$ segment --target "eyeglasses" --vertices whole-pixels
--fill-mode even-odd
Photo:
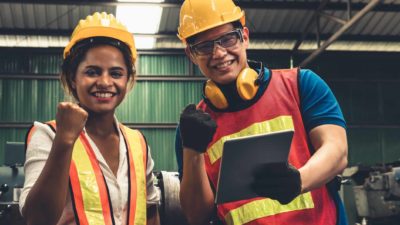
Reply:
[[[242,30],[240,29],[236,29],[234,30],[224,34],[218,38],[214,40],[206,41],[195,44],[190,46],[191,51],[197,55],[208,55],[213,53],[214,49],[216,43],[220,46],[224,48],[229,48],[236,45],[238,41],[238,40],[243,41],[243,37]]]

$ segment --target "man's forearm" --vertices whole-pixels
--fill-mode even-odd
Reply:
[[[204,166],[204,156],[193,150],[188,149],[184,149],[183,177],[182,179],[180,193],[180,200],[182,207],[182,209],[187,219],[190,224],[207,224],[212,216],[214,208],[214,195],[209,182]]]
[[[303,167],[299,169],[301,175],[302,185],[302,192],[306,192],[322,186],[328,182],[338,174],[340,174],[347,165],[347,140],[344,128],[334,125],[325,125],[314,128],[311,132],[311,141],[317,151]]]

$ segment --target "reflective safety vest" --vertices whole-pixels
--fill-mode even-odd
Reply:
[[[236,112],[216,112],[210,109],[202,100],[198,106],[211,115],[216,122],[218,128],[205,153],[205,165],[207,174],[213,185],[217,185],[223,145],[226,140],[243,136],[287,130],[295,130],[289,155],[289,163],[297,168],[301,167],[311,158],[311,152],[308,143],[308,137],[302,119],[298,89],[298,69],[272,70],[270,81],[267,88],[261,97],[254,104],[247,108]],[[333,200],[328,193],[326,186],[301,194],[288,204],[282,205],[276,200],[261,197],[217,205],[218,217],[228,225],[249,224],[290,225],[336,225],[336,208]],[[243,162],[244,165],[252,162]]]
[[[74,145],[69,174],[71,194],[76,223],[80,225],[111,225],[115,224],[108,188],[103,174],[94,152],[83,132],[82,132]],[[128,212],[127,224],[132,225],[141,225],[146,224],[146,178],[147,146],[143,136],[139,131],[131,129],[121,124],[120,129],[123,135],[127,148],[127,156],[129,168],[129,180]],[[55,121],[46,122],[56,132],[56,126]],[[33,132],[33,128],[28,135],[28,140]]]

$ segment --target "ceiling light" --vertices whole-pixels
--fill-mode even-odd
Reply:
[[[164,2],[164,0],[119,0],[119,2],[135,3],[137,4],[122,4],[117,6],[116,13],[116,17],[125,24],[130,32],[134,34],[135,44],[138,49],[149,49],[154,48],[156,40],[154,37],[150,37],[140,36],[140,34],[154,34],[158,32],[161,18],[162,11],[162,7],[156,4],[145,4],[148,3],[157,3]]]
[[[129,31],[135,34],[141,33],[144,34],[154,34],[158,32],[159,28],[162,11],[162,7],[156,4],[152,5],[147,4],[136,4],[134,5],[121,5],[117,6],[116,13],[116,17],[124,23],[127,27]],[[139,2],[160,2],[160,0],[142,0]],[[133,0],[128,2],[134,2]]]
[[[135,35],[134,37],[135,41],[135,45],[137,49],[150,49],[154,48],[155,44],[155,40],[156,41],[154,37],[147,37]]]
[[[164,2],[164,0],[118,0],[118,2],[125,2],[136,3],[140,2],[138,3],[157,3]]]

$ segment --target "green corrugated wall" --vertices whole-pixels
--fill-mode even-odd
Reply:
[[[29,122],[35,120],[43,121],[54,117],[56,108],[58,102],[64,100],[64,95],[58,80],[44,80],[2,79],[0,82],[0,88],[2,93],[0,97],[1,105],[0,112],[1,110],[1,115],[0,122]]]
[[[178,81],[171,82],[153,81],[139,81],[125,100],[119,107],[117,111],[117,115],[119,119],[125,122],[136,123],[176,123],[181,110],[188,102],[196,102],[200,100],[201,87],[201,83],[197,82],[190,82],[186,81],[182,82]]]
[[[353,56],[346,54],[327,53],[315,61],[310,67],[326,80],[334,92],[341,106],[348,124],[349,150],[349,161],[351,166],[360,163],[371,165],[380,162],[389,162],[400,158],[399,154],[400,142],[396,140],[396,135],[400,130],[400,102],[399,73],[395,70],[398,56],[392,54],[376,57],[370,54],[353,53]],[[35,49],[1,48],[0,53],[0,75],[10,75],[6,78],[0,78],[0,123],[29,123],[34,120],[45,121],[54,118],[57,103],[65,98],[59,83],[55,76],[58,72],[62,61],[59,49]],[[146,53],[139,56],[137,67],[139,75],[163,77],[174,76],[176,80],[139,80],[117,111],[117,116],[123,122],[152,124],[176,124],[180,111],[187,103],[196,102],[200,99],[202,81],[180,81],[179,76],[197,76],[201,74],[197,67],[191,65],[182,51],[170,54],[162,53],[154,54]],[[173,163],[173,140],[164,137],[164,133],[172,134],[172,127],[159,129],[155,132],[149,132],[148,140],[158,140],[159,134],[168,140],[164,143],[156,141],[148,141],[155,154],[159,152],[161,148],[167,148],[170,158],[165,158],[164,152],[160,153],[164,161],[160,161],[156,168],[171,170],[176,168]],[[256,51],[251,51],[249,55],[250,59],[264,59],[269,68],[288,67],[290,57],[287,53]],[[12,141],[22,141],[23,137],[15,134],[16,129],[20,132],[21,128],[12,128],[2,125],[0,129],[2,141],[0,145],[0,163],[3,159],[3,144],[5,140]],[[42,79],[9,79],[14,75],[23,75],[27,76],[42,75]],[[144,128],[146,132],[157,128]]]
[[[172,82],[152,81],[139,81],[135,85],[124,101],[118,108],[116,113],[120,121],[132,123],[176,123],[181,110],[188,102],[196,102],[200,99],[201,87],[201,83],[194,81],[176,81]],[[22,122],[27,123],[34,120],[45,121],[54,117],[56,111],[57,103],[64,100],[64,95],[59,84],[58,80],[28,80],[0,79],[0,88],[1,92],[0,99],[0,111],[1,115],[0,122]]]
[[[325,80],[334,92],[341,106],[348,125],[349,155],[349,166],[358,164],[371,165],[384,162],[391,162],[400,159],[400,142],[398,137],[400,133],[400,74],[397,69],[398,65],[399,54],[383,53],[344,53],[326,52],[309,66]],[[170,55],[168,52],[155,54],[148,53],[140,54],[137,67],[139,75],[143,75],[144,80],[139,80],[117,111],[117,115],[121,122],[144,124],[142,130],[151,148],[156,170],[167,170],[171,171],[177,169],[174,151],[175,125],[178,120],[180,112],[187,103],[196,102],[200,99],[202,82],[179,79],[179,76],[201,76],[199,69],[188,61],[183,51],[178,52],[174,51]],[[0,52],[0,80],[0,147],[0,163],[3,163],[3,146],[6,141],[24,141],[27,128],[17,128],[16,124],[23,123],[25,127],[34,120],[45,121],[54,118],[57,103],[65,98],[57,79],[53,76],[58,73],[61,60],[61,49],[34,49],[2,48]],[[249,59],[262,59],[269,68],[285,68],[289,67],[290,52],[249,51]],[[349,214],[350,223],[354,224],[356,216],[350,187],[345,186],[346,207]],[[44,75],[39,79],[14,79],[12,75]],[[146,80],[146,77],[166,77],[176,77],[172,80]],[[308,55],[299,55],[294,57],[295,64],[303,59]],[[148,127],[153,124],[160,128]]]
[[[179,75],[186,76],[190,73],[189,70],[189,61],[182,55],[164,55],[158,54],[160,55],[141,55],[138,59],[138,74],[143,75],[167,76],[174,75]]]

